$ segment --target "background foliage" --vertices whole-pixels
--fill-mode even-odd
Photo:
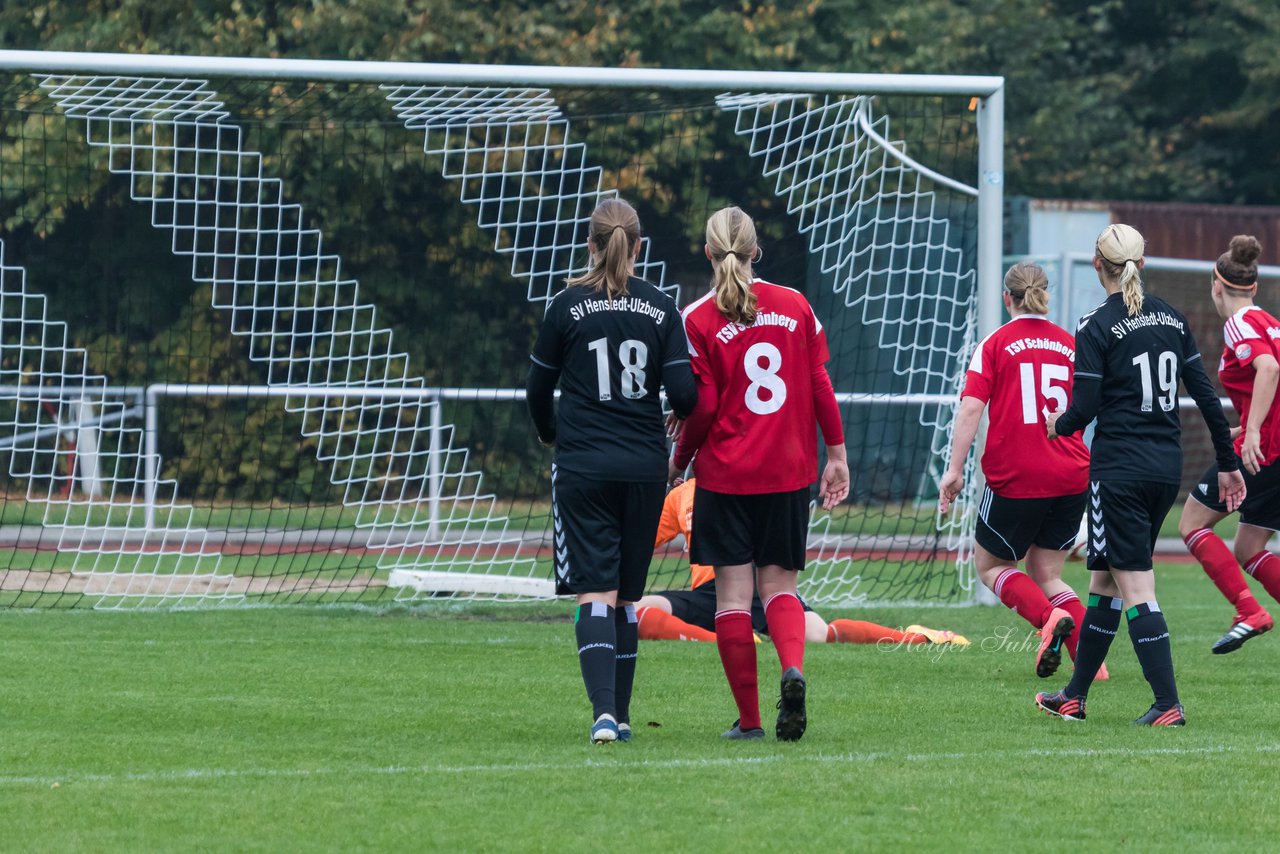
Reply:
[[[314,0],[302,4],[259,0],[47,0],[0,7],[0,44],[6,48],[426,61],[873,72],[1003,74],[1007,79],[1008,191],[1040,197],[1151,199],[1235,203],[1272,203],[1280,189],[1280,155],[1273,141],[1280,130],[1280,20],[1272,4],[1248,0],[1191,0],[1174,4],[1151,0],[995,0],[986,4],[954,0],[811,0],[808,4],[655,0],[641,4],[588,0],[493,0],[483,3],[434,0]]]
[[[317,0],[300,4],[257,0],[52,0],[0,6],[0,48],[452,62],[932,73],[1002,74],[1007,80],[1007,191],[1018,196],[1271,202],[1280,188],[1280,160],[1271,141],[1280,129],[1280,72],[1274,16],[1250,0],[1184,3],[1005,0],[984,4],[938,0],[814,0],[808,3],[610,2],[519,0],[470,4],[449,0]],[[527,303],[494,298],[511,280],[506,263],[463,205],[422,207],[424,195],[456,195],[402,127],[342,122],[343,92],[296,91],[303,108],[293,125],[252,124],[252,104],[280,103],[281,91],[235,92],[250,142],[343,257],[344,264],[429,384],[519,386],[537,317]],[[0,214],[10,262],[27,266],[35,289],[48,295],[50,316],[68,321],[75,344],[89,349],[91,368],[116,382],[261,382],[262,378],[188,269],[82,138],[83,126],[52,115],[5,109],[0,115]],[[178,479],[180,492],[216,499],[336,499],[312,444],[274,403],[213,400],[202,406],[175,405],[162,410],[164,475]],[[685,284],[702,282],[697,212],[747,196],[762,210],[780,204],[771,192],[746,189],[760,180],[754,164],[715,154],[736,141],[694,117],[690,138],[653,135],[603,122],[574,124],[593,147],[631,145],[632,159],[606,165],[606,182],[637,202],[643,221],[680,220],[691,229],[650,233],[660,256],[692,265],[670,273]],[[542,494],[542,483],[524,483],[519,457],[538,457],[519,406],[457,407],[445,414],[488,475],[521,493]],[[792,231],[773,229],[766,265],[805,253]],[[337,109],[340,120],[310,133],[325,105]],[[352,223],[378,238],[343,241]],[[586,102],[565,107],[580,116],[594,111]]]

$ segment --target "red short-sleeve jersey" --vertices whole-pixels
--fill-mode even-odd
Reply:
[[[1089,452],[1079,434],[1048,440],[1045,425],[1045,411],[1063,411],[1069,406],[1074,373],[1075,343],[1071,335],[1044,317],[1030,314],[1017,316],[983,340],[971,359],[962,396],[974,397],[988,404],[989,426],[981,464],[985,478],[993,491],[1006,498],[1046,498],[1080,493],[1088,487]]]
[[[1268,354],[1280,361],[1280,321],[1257,306],[1247,306],[1236,313],[1224,323],[1225,348],[1219,367],[1219,378],[1240,418],[1241,427],[1247,425],[1256,372],[1253,362],[1259,355]],[[1269,465],[1280,457],[1280,395],[1276,396],[1260,430],[1263,465]],[[1237,455],[1241,450],[1244,438],[1242,432],[1236,439],[1234,445]]]
[[[798,291],[756,279],[752,286],[757,299],[757,318],[751,327],[727,320],[716,306],[712,292],[691,304],[683,313],[693,369],[700,378],[711,378],[717,390],[717,412],[694,463],[696,477],[705,490],[735,494],[755,494],[801,490],[817,480],[817,433],[810,367],[827,363],[829,356],[825,333],[807,300]]]

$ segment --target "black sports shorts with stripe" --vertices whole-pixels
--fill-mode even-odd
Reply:
[[[692,537],[690,551],[690,562],[714,567],[753,564],[757,566],[776,565],[788,570],[801,571],[805,565],[811,491],[807,487],[788,492],[752,494],[732,494],[709,491],[698,484],[695,488]]]
[[[997,494],[987,485],[980,501],[975,536],[977,542],[983,549],[1000,558],[1014,562],[1022,560],[1032,545],[1049,550],[1066,551],[1072,548],[1078,534],[1082,517],[1085,511],[1086,493],[1046,498],[1006,498]]]
[[[1163,522],[1179,493],[1179,485],[1174,483],[1145,481],[1091,481],[1088,498],[1089,532],[1087,566],[1090,571],[1124,570],[1147,571],[1152,570],[1152,554]]]
[[[1238,509],[1242,523],[1274,531],[1280,531],[1280,460],[1276,460],[1269,465],[1261,467],[1258,474],[1253,475],[1241,464],[1239,469],[1244,479],[1247,491],[1245,500]],[[1197,486],[1192,489],[1189,496],[1215,512],[1228,513],[1226,506],[1218,494],[1218,468],[1215,463],[1204,473]]]
[[[643,595],[665,494],[665,483],[597,480],[552,466],[553,545],[557,595],[579,594],[617,590],[620,601],[635,601]]]

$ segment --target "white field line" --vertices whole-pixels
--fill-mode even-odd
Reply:
[[[760,756],[731,756],[712,758],[626,761],[619,757],[615,762],[592,759],[563,762],[454,765],[383,766],[282,769],[258,768],[194,768],[177,770],[133,772],[115,774],[71,773],[59,776],[0,776],[0,787],[15,787],[89,784],[168,783],[188,781],[246,778],[269,779],[305,779],[329,776],[413,776],[527,773],[599,769],[627,769],[710,768],[769,764],[793,759],[798,762],[834,765],[855,765],[882,762],[917,763],[951,762],[994,758],[1079,758],[1188,756],[1267,752],[1280,752],[1280,744],[1258,745],[1209,745],[1194,747],[1031,748],[1020,750],[919,753],[868,752],[798,756],[779,754]],[[617,751],[627,748],[604,748]]]

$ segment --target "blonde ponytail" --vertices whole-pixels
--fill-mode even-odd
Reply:
[[[641,238],[640,223],[634,208],[619,198],[610,198],[600,202],[592,213],[589,226],[589,239],[594,251],[591,266],[585,274],[565,280],[568,286],[584,285],[603,292],[611,299],[628,294],[627,283],[634,271],[635,248]]]
[[[1049,303],[1047,291],[1048,281],[1046,272],[1040,265],[1029,262],[1020,262],[1009,269],[1004,278],[1004,287],[1010,294],[1015,304],[1028,313],[1045,316],[1049,310]]]
[[[713,262],[713,280],[716,306],[727,319],[748,326],[756,322],[757,298],[751,286],[753,279],[752,262],[758,255],[756,230],[750,217],[737,206],[721,209],[709,218],[706,228],[706,243]]]
[[[1127,260],[1121,273],[1120,284],[1123,297],[1129,316],[1135,316],[1141,312],[1144,298],[1144,290],[1138,267],[1135,261]]]
[[[1118,283],[1129,315],[1134,317],[1142,311],[1144,294],[1139,265],[1145,252],[1145,241],[1141,234],[1131,226],[1116,223],[1108,226],[1099,236],[1095,245],[1095,254],[1101,261],[1101,273],[1105,282]]]

